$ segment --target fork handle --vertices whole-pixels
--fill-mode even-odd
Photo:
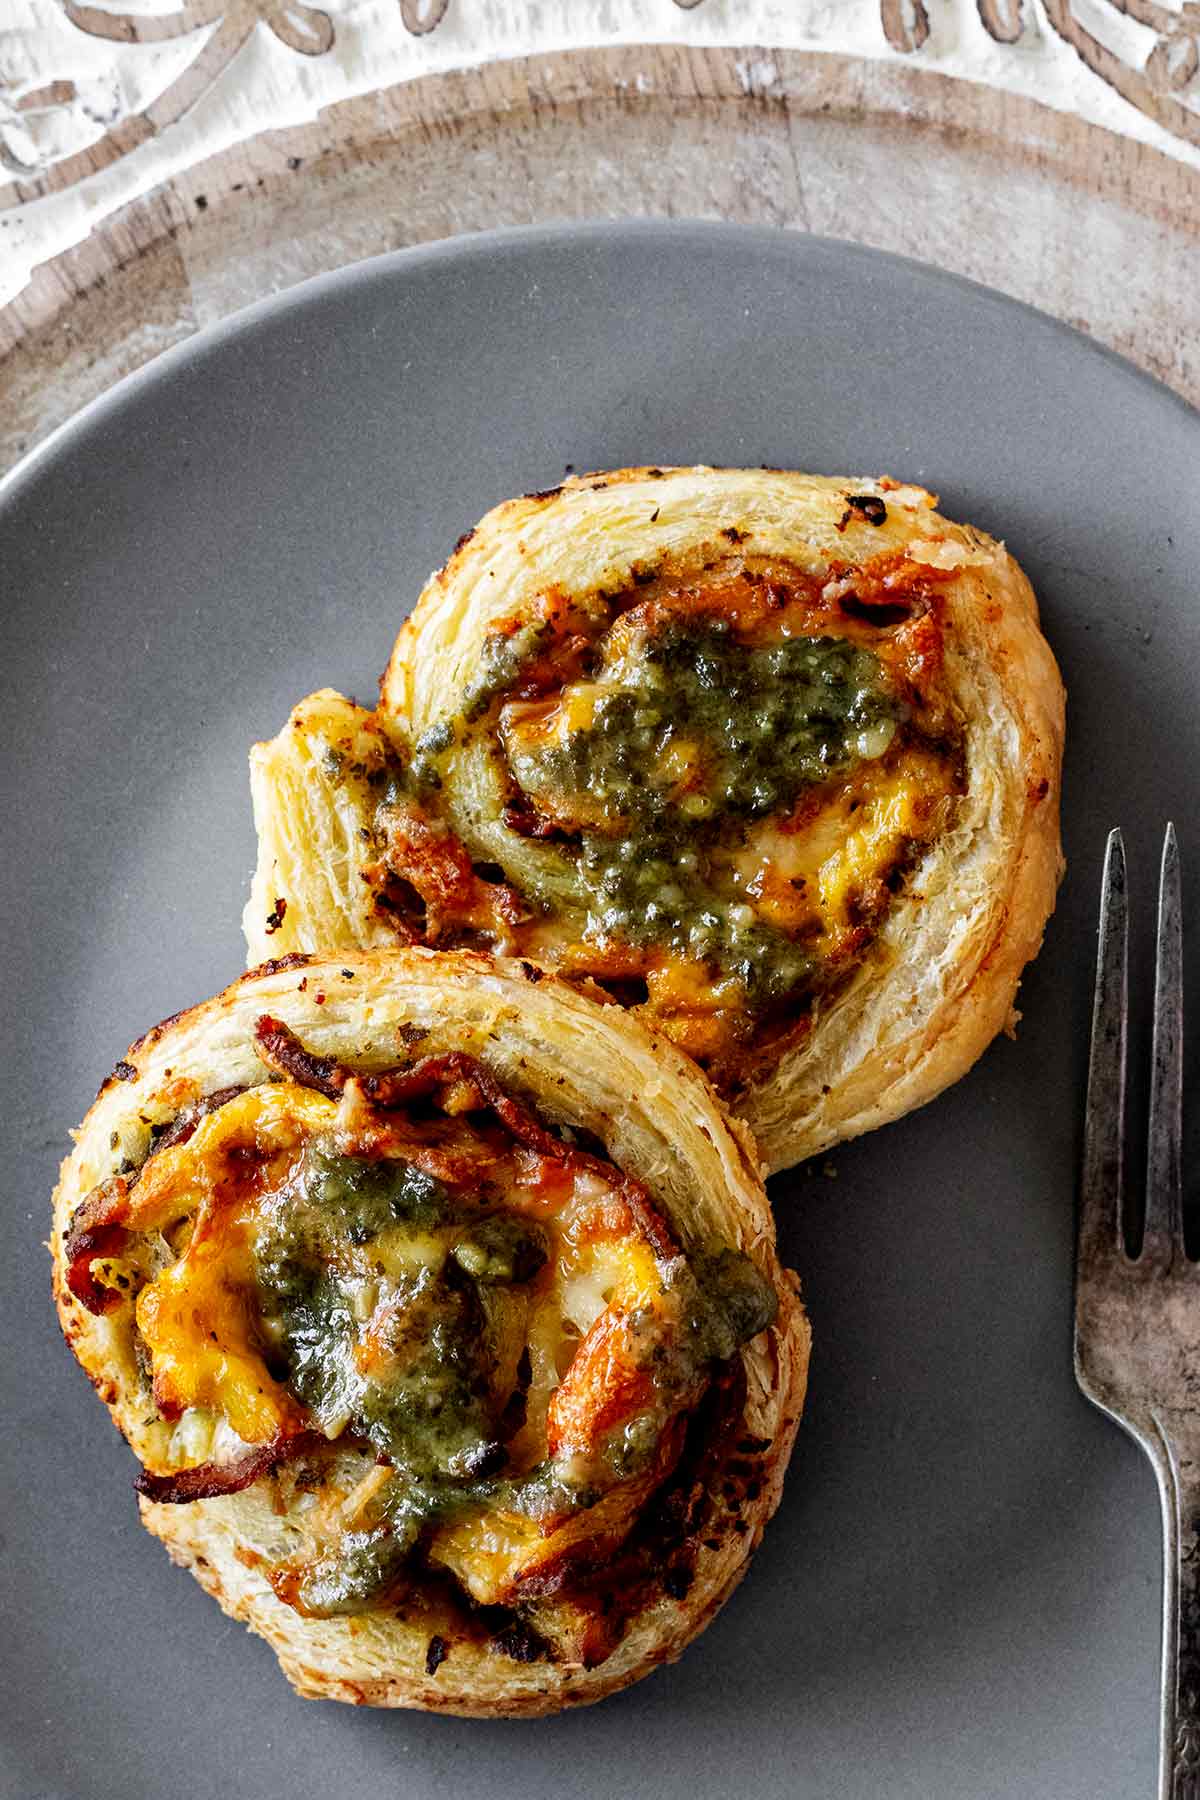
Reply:
[[[1157,1420],[1161,1436],[1153,1456],[1162,1500],[1164,1549],[1161,1760],[1160,1800],[1200,1800],[1200,1448],[1194,1419],[1178,1430],[1168,1430]]]

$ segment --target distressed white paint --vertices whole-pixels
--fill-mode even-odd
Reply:
[[[1091,73],[1037,11],[1018,46],[999,46],[985,33],[974,0],[927,0],[932,32],[919,56],[901,60],[885,41],[876,0],[705,0],[688,10],[666,0],[454,0],[434,31],[415,37],[403,26],[398,0],[315,0],[335,23],[335,45],[321,58],[295,54],[262,24],[202,100],[183,118],[115,164],[62,193],[0,213],[0,305],[20,291],[36,264],[81,241],[99,220],[172,175],[267,128],[302,123],[333,102],[423,74],[533,53],[597,46],[663,42],[708,46],[764,46],[737,64],[746,92],[767,92],[779,76],[768,50],[775,47],[835,52],[898,61],[1006,89],[1135,137],[1200,168],[1200,152],[1170,136]],[[213,27],[158,45],[122,45],[87,36],[69,25],[54,0],[0,0],[0,143],[11,162],[34,164],[71,154],[98,140],[111,120],[140,110],[169,88]],[[1137,63],[1145,59],[1154,35],[1103,0],[1080,0],[1112,46]],[[74,82],[78,97],[67,105],[31,114],[15,110],[23,96],[64,79]],[[102,0],[106,10],[167,17],[176,9],[171,0]]]

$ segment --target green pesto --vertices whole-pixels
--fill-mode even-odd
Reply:
[[[455,1200],[431,1175],[403,1161],[360,1162],[317,1147],[307,1155],[302,1175],[271,1210],[255,1244],[262,1315],[275,1330],[291,1390],[321,1419],[349,1416],[348,1428],[390,1462],[419,1479],[474,1471],[495,1439],[495,1406],[488,1374],[496,1351],[493,1313],[480,1290],[494,1283],[527,1283],[547,1259],[546,1237],[537,1224],[511,1215],[491,1216]],[[362,1375],[354,1358],[360,1330],[343,1251],[369,1248],[399,1324],[385,1383]],[[417,1233],[436,1236],[444,1261],[407,1263],[395,1253]]]
[[[388,805],[397,805],[413,797],[414,780],[404,760],[394,746],[381,744],[372,756],[360,759],[327,742],[320,757],[321,771],[331,786],[346,791],[352,801],[375,826],[381,807]]]
[[[449,720],[441,720],[418,737],[413,747],[412,769],[414,780],[427,787],[437,788],[441,786],[441,777],[438,771],[437,760],[455,741],[455,727]]]
[[[536,657],[553,636],[553,626],[545,621],[530,621],[510,633],[494,632],[483,639],[473,675],[460,699],[459,718],[468,725],[480,718],[494,701],[514,684],[524,667]],[[457,723],[446,716],[427,728],[414,742],[411,769],[413,780],[421,790],[438,790],[443,786],[443,757],[456,741]]]
[[[692,1254],[685,1265],[687,1303],[685,1312],[687,1341],[694,1364],[729,1360],[741,1346],[775,1323],[779,1301],[774,1289],[747,1255],[729,1246],[711,1246]]]
[[[705,961],[742,984],[750,1010],[762,1010],[812,985],[819,972],[815,959],[778,930],[748,917],[737,897],[719,891],[710,869],[713,852],[742,842],[749,822],[788,810],[806,789],[850,768],[859,758],[859,735],[898,723],[902,708],[886,687],[881,666],[872,653],[842,640],[796,638],[753,647],[741,643],[722,618],[669,625],[647,640],[640,656],[598,703],[590,725],[543,751],[512,756],[514,779],[536,803],[541,793],[570,809],[573,794],[588,814],[601,804],[601,821],[580,832],[575,869],[587,938],[667,946],[692,960]],[[703,795],[676,796],[652,778],[661,757],[678,741],[700,745],[708,778]]]
[[[484,712],[493,700],[512,686],[525,666],[535,658],[552,639],[554,628],[548,621],[537,620],[524,623],[511,633],[494,632],[485,637],[480,649],[475,672],[462,700],[461,715],[468,722],[472,722]]]
[[[745,1255],[724,1247],[662,1264],[664,1311],[632,1316],[637,1360],[655,1374],[655,1403],[644,1415],[611,1431],[590,1459],[548,1460],[521,1476],[505,1475],[504,1417],[517,1376],[499,1353],[521,1287],[535,1276],[549,1254],[545,1234],[536,1223],[461,1200],[424,1172],[399,1160],[370,1163],[312,1146],[298,1176],[268,1209],[254,1245],[265,1334],[292,1391],[320,1421],[345,1420],[343,1430],[395,1471],[376,1497],[370,1519],[304,1568],[300,1598],[308,1613],[327,1615],[364,1610],[395,1584],[426,1527],[489,1503],[539,1519],[590,1507],[614,1484],[649,1466],[668,1420],[703,1388],[713,1362],[724,1361],[775,1317],[775,1292]],[[362,1329],[353,1304],[351,1264],[361,1270],[363,1251],[383,1281],[398,1328],[382,1380],[362,1374],[354,1358]],[[402,1252],[420,1238],[420,1263]]]
[[[591,728],[572,733],[566,744],[530,758],[530,775],[565,793],[577,792],[603,804],[606,824],[616,828],[663,827],[688,836],[697,828],[647,775],[674,739],[699,740],[711,773],[704,795],[722,818],[758,819],[789,807],[803,791],[854,761],[854,741],[861,732],[895,717],[895,704],[883,689],[880,663],[870,652],[840,639],[793,638],[754,647],[741,643],[724,619],[713,618],[683,626],[672,623],[648,639],[620,686],[599,702]]]
[[[378,801],[383,793],[396,784],[405,785],[402,759],[392,749],[381,746],[368,758],[357,758],[326,742],[320,761],[322,772],[333,785],[350,789],[364,806]]]

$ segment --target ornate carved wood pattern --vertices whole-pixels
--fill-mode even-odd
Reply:
[[[145,110],[111,121],[101,138],[76,154],[44,155],[31,162],[14,148],[22,121],[60,109],[87,109],[73,83],[48,70],[44,85],[18,98],[0,82],[0,164],[14,178],[0,196],[0,205],[20,204],[66,188],[120,158],[185,116],[213,85],[260,23],[299,57],[322,57],[334,46],[336,26],[328,11],[302,0],[180,0],[173,12],[151,18],[113,12],[83,0],[58,0],[67,21],[85,34],[118,42],[145,44],[180,38],[205,26],[216,27],[181,73]],[[1043,0],[1044,18],[1099,78],[1173,135],[1200,147],[1200,0],[1172,7],[1157,0]],[[921,57],[946,10],[946,0],[880,0],[880,23],[888,44],[904,56]],[[1087,25],[1087,5],[1123,14],[1157,35],[1140,66],[1124,60]],[[980,21],[995,43],[1015,47],[1033,26],[1032,0],[976,0]],[[443,25],[451,0],[394,0],[405,29],[414,36],[427,36]],[[706,0],[672,0],[677,9],[691,11]],[[467,15],[473,0],[455,0],[456,9]]]
[[[1200,245],[1199,170],[1161,150],[993,84],[974,86],[931,66],[930,54],[870,58],[790,49],[637,44],[548,53],[389,80],[373,92],[334,101],[314,119],[261,131],[206,154],[98,219],[87,236],[51,252],[0,311],[0,471],[126,372],[240,306],[362,256],[491,226],[561,218],[696,213],[849,237],[899,254],[930,254],[909,204],[913,179],[940,183],[938,261],[1072,322],[1200,405],[1193,268]],[[1056,255],[1046,266],[1046,219],[1058,220]],[[855,211],[863,172],[878,205]],[[1043,13],[1029,0],[1028,30],[1046,32]],[[1107,273],[1094,269],[1094,242],[1108,245]],[[788,146],[797,133],[807,145],[802,168]],[[450,0],[451,21],[473,0]],[[277,65],[293,53],[270,44]],[[1072,53],[1053,39],[1059,64]],[[0,270],[6,228],[0,214]]]
[[[976,0],[980,18],[989,34],[999,43],[1008,44],[1019,42],[1027,26],[1027,0]]]
[[[186,114],[224,71],[260,22],[291,50],[306,56],[322,56],[334,45],[334,25],[328,14],[298,0],[184,0],[175,12],[157,18],[119,14],[75,0],[59,0],[68,22],[89,36],[127,43],[148,44],[181,37],[208,25],[217,27],[182,73],[148,108],[115,124],[99,143],[78,154],[57,160],[39,173],[14,165],[0,136],[0,159],[18,176],[17,197],[21,202],[59,190],[123,155]],[[26,96],[26,110],[38,96]]]
[[[911,54],[921,49],[928,39],[930,32],[930,24],[928,12],[922,0],[881,0],[881,21],[886,38],[893,48],[903,53]]]
[[[448,9],[449,0],[400,0],[401,17],[407,30],[415,36],[425,35],[435,30],[445,16]]]
[[[1177,12],[1152,0],[1106,0],[1106,4],[1158,32],[1158,38],[1143,67],[1134,69],[1085,26],[1076,0],[1043,0],[1048,20],[1090,68],[1135,106],[1170,132],[1195,145],[1200,145],[1200,96],[1195,91],[1195,75],[1200,63],[1200,6],[1191,1]]]

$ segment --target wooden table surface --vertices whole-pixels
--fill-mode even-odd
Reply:
[[[1148,145],[1017,96],[910,65],[799,51],[658,46],[569,51],[422,77],[331,106],[309,125],[268,132],[215,154],[108,217],[82,243],[47,262],[0,315],[0,467],[7,466],[84,403],[160,351],[254,300],[347,262],[394,248],[494,226],[590,217],[689,216],[759,222],[862,242],[929,261],[1002,290],[1073,323],[1200,403],[1200,169]]]

